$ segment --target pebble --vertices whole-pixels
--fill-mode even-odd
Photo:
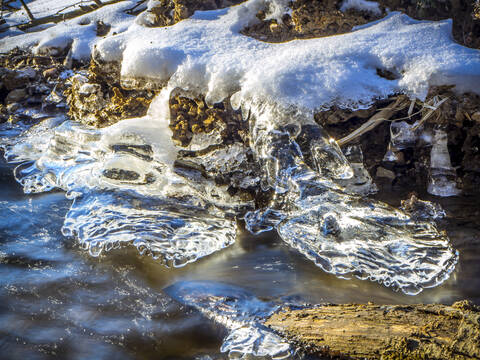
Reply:
[[[378,167],[376,173],[376,177],[379,178],[383,178],[392,181],[394,180],[396,176],[394,172],[390,170],[386,169],[382,167]]]
[[[27,97],[27,93],[25,88],[20,88],[22,89],[17,89],[10,91],[5,100],[5,103],[8,104],[19,102],[23,100]]]
[[[474,113],[471,116],[472,120],[477,121],[475,122],[480,122],[480,111],[478,111]]]
[[[44,72],[43,70],[43,75],[45,78],[49,78],[55,76],[57,72],[57,68],[53,67],[48,69],[47,68]]]

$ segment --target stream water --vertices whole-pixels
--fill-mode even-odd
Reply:
[[[13,178],[11,166],[2,162],[0,196],[0,357],[12,359],[39,359],[58,358],[81,359],[93,358],[104,359],[218,359],[226,357],[219,350],[226,331],[194,309],[180,304],[165,293],[164,289],[180,281],[205,280],[235,285],[245,289],[262,299],[280,302],[307,303],[332,302],[336,303],[373,301],[377,303],[448,303],[467,298],[480,305],[480,228],[478,200],[470,197],[434,198],[446,208],[447,218],[440,226],[446,229],[453,246],[460,251],[459,262],[448,280],[440,286],[425,290],[417,296],[409,296],[373,282],[354,279],[344,280],[324,272],[287,245],[273,231],[254,236],[245,231],[238,231],[235,245],[181,268],[168,269],[150,257],[140,255],[134,248],[126,247],[93,257],[79,247],[75,239],[63,237],[60,229],[71,203],[61,191],[35,195],[25,195]],[[378,197],[394,205],[407,194],[380,191]]]

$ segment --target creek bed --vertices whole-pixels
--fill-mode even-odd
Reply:
[[[126,247],[112,251],[95,258],[77,246],[75,239],[65,237],[59,232],[70,203],[61,191],[37,195],[26,195],[12,177],[12,167],[2,161],[1,168],[0,204],[2,216],[0,222],[0,347],[1,354],[9,354],[9,359],[90,358],[142,359],[153,357],[163,359],[213,359],[226,357],[218,352],[226,330],[203,318],[198,312],[180,305],[162,291],[168,286],[182,280],[208,280],[232,284],[247,289],[260,298],[292,303],[364,303],[370,301],[380,304],[449,303],[466,298],[480,305],[480,222],[478,218],[478,198],[458,197],[445,199],[429,198],[443,205],[448,217],[440,226],[446,229],[453,246],[460,252],[460,259],[455,271],[445,283],[433,289],[426,289],[417,296],[408,296],[368,281],[340,279],[324,272],[286,245],[272,231],[256,237],[240,229],[237,242],[233,246],[179,269],[168,269],[149,257],[139,255],[135,249]],[[381,191],[377,197],[396,206],[406,196],[406,192]]]

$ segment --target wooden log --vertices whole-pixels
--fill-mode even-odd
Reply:
[[[480,309],[466,301],[462,301],[449,306],[439,305],[328,305],[297,310],[285,309],[278,311],[267,320],[266,325],[310,353],[330,358],[339,357],[353,359],[480,359]]]

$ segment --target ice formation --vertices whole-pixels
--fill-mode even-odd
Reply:
[[[191,18],[165,28],[146,28],[141,22],[119,21],[117,34],[85,43],[88,48],[96,44],[92,55],[99,64],[118,64],[121,69],[121,82],[124,87],[162,89],[145,118],[126,120],[102,130],[89,129],[71,122],[56,124],[44,122],[19,137],[2,139],[8,161],[19,163],[15,174],[27,192],[39,192],[61,187],[74,202],[64,224],[64,234],[75,235],[94,255],[124,243],[134,243],[142,252],[150,253],[169,264],[180,266],[232,244],[235,238],[235,217],[244,215],[249,229],[254,232],[276,229],[284,240],[326,271],[342,277],[354,276],[374,280],[411,294],[442,283],[454,269],[458,255],[449,245],[448,238],[430,223],[413,220],[403,212],[354,194],[370,192],[373,186],[362,173],[360,164],[352,166],[338,146],[313,119],[314,112],[334,105],[352,109],[365,108],[378,99],[400,92],[422,99],[431,85],[452,84],[460,91],[477,91],[480,78],[479,51],[462,47],[451,39],[451,21],[434,22],[418,21],[397,13],[350,33],[331,37],[274,44],[262,42],[241,34],[239,30],[255,21],[258,10],[269,9],[267,16],[278,17],[286,10],[287,0],[251,0],[237,6],[220,10],[196,12]],[[168,99],[173,90],[205,96],[209,104],[230,98],[233,106],[250,115],[250,147],[259,165],[261,186],[275,193],[268,207],[254,210],[251,203],[245,202],[198,174],[180,171],[173,165],[178,153],[170,138]],[[55,31],[56,27],[39,32],[28,44],[37,46]],[[220,152],[209,161],[219,165],[223,162],[233,167],[241,161],[226,161],[225,153]],[[2,40],[1,49],[12,48],[13,42],[27,41],[21,35]],[[378,75],[377,68],[398,74],[398,80],[389,80]]]
[[[229,353],[230,358],[243,358],[247,355],[252,355],[257,357],[277,359],[293,359],[294,352],[290,345],[262,323],[275,311],[278,310],[278,306],[271,302],[262,301],[241,288],[225,284],[210,282],[190,281],[192,282],[179,282],[166,289],[167,294],[185,305],[193,307],[212,320],[226,327],[229,333],[223,341],[221,351]]]
[[[440,129],[436,129],[434,133],[430,159],[430,181],[428,187],[428,192],[434,195],[441,196],[447,196],[458,195],[461,191],[457,188],[456,179],[456,174],[455,170],[452,166],[447,145],[448,140],[446,132]]]

